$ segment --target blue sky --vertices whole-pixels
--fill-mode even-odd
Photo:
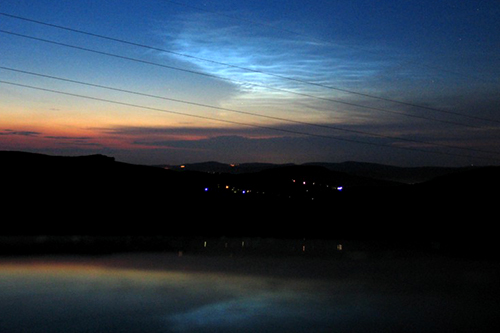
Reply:
[[[287,163],[361,161],[407,166],[438,165],[498,164],[500,61],[497,52],[500,46],[500,4],[496,1],[328,1],[314,0],[198,1],[170,0],[124,1],[26,1],[4,0],[0,5],[0,149],[76,155],[94,153],[111,155],[122,161],[145,164],[198,162],[212,160],[229,163],[258,162]]]

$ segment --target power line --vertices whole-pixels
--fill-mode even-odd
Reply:
[[[115,104],[137,108],[139,108],[167,113],[185,116],[227,123],[235,125],[241,125],[255,127],[265,129],[280,131],[293,134],[297,134],[320,137],[327,138],[332,138],[345,141],[360,143],[366,143],[364,142],[350,139],[338,138],[322,135],[278,128],[260,125],[251,124],[240,122],[223,119],[220,119],[206,116],[196,115],[175,111],[145,106],[129,103],[96,97],[72,93],[65,92],[57,90],[39,87],[17,83],[8,81],[0,80],[0,83],[43,91],[59,94],[87,99]],[[373,143],[365,142],[368,144],[375,144]]]
[[[9,34],[15,36],[38,41],[55,45],[66,47],[97,54],[121,59],[164,68],[217,79],[240,84],[243,83],[241,81],[193,70],[185,69],[177,67],[144,60],[121,55],[92,49],[46,39],[13,32],[0,29],[1,33]],[[363,105],[355,103],[347,102],[330,98],[317,96],[309,94],[297,92],[279,88],[271,87],[247,82],[243,82],[246,84],[271,90],[293,94],[299,96],[311,98],[351,106],[362,108],[369,110],[377,111],[400,115],[407,117],[428,120],[443,123],[468,127],[476,128],[479,127],[469,123],[463,123],[426,117],[377,107]],[[480,120],[500,123],[500,121],[491,120],[467,115],[458,114],[451,112],[447,112],[457,115]]]
[[[464,147],[455,146],[417,140],[397,137],[363,131],[348,129],[330,125],[313,123],[285,118],[259,114],[251,112],[228,108],[219,107],[211,105],[156,95],[103,85],[86,82],[79,80],[70,79],[28,71],[16,69],[8,67],[0,66],[0,69],[56,80],[60,81],[67,82],[109,90],[146,97],[165,100],[196,106],[204,107],[219,110],[242,114],[269,119],[315,127],[329,129],[359,134],[377,137],[416,143],[443,147],[448,148],[465,150],[485,153],[500,154],[499,152],[482,150]]]
[[[439,151],[433,151],[409,147],[394,146],[371,142],[362,141],[319,134],[292,130],[281,128],[272,127],[241,122],[198,115],[191,114],[165,109],[151,107],[107,99],[97,97],[65,92],[58,90],[51,89],[22,84],[3,80],[0,80],[0,83],[15,86],[53,93],[58,94],[103,102],[130,107],[167,113],[213,121],[227,123],[234,125],[253,127],[292,134],[321,138],[330,139],[360,144],[399,149],[429,153],[444,155],[463,157],[471,157],[465,155]],[[489,157],[475,157],[477,158],[497,161],[497,159]]]
[[[203,58],[174,51],[143,44],[103,35],[72,28],[14,15],[6,13],[0,12],[0,15],[37,24],[43,25],[72,32],[121,43],[129,45],[158,51],[207,62],[214,64],[225,66],[255,73],[267,75],[286,80],[297,82],[314,86],[370,98],[379,100],[428,110],[443,113],[456,115],[478,120],[500,122],[495,120],[472,116],[460,113],[412,103],[397,100],[354,91],[330,86],[323,84],[267,72],[221,62]]]

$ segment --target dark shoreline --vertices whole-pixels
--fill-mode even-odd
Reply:
[[[140,236],[107,235],[103,236],[87,235],[17,235],[13,236],[0,236],[0,257],[62,255],[88,255],[95,256],[126,253],[169,253],[178,255],[187,254],[194,255],[201,254],[210,255],[277,256],[337,257],[359,253],[369,254],[370,258],[390,253],[395,256],[409,256],[420,255],[437,257],[441,256],[474,259],[484,259],[497,261],[499,259],[488,246],[463,242],[420,240],[407,241],[381,240],[325,239],[242,237],[176,237],[152,235]]]

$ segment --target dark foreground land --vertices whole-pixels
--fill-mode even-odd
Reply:
[[[333,170],[324,165],[278,166],[243,172],[197,170],[189,168],[164,168],[124,164],[105,156],[61,157],[0,151],[4,193],[0,239],[0,333],[94,332],[288,332],[413,332],[499,332],[500,262],[497,254],[496,211],[496,190],[500,185],[497,167],[426,171],[386,169],[364,173]],[[401,177],[419,181],[413,184],[401,181]]]
[[[180,238],[192,238],[251,237],[281,239],[322,239],[383,240],[392,244],[440,244],[440,248],[471,249],[490,254],[496,243],[495,221],[497,192],[500,185],[500,167],[442,169],[430,168],[404,169],[380,166],[365,172],[356,164],[343,165],[344,171],[334,170],[326,165],[291,165],[254,168],[245,172],[207,171],[194,168],[166,168],[126,164],[102,155],[75,157],[52,156],[17,152],[0,152],[0,165],[3,177],[2,236],[44,236],[49,235],[72,236],[156,236]],[[420,181],[413,184],[401,182],[402,178]],[[151,241],[143,247],[154,247],[156,243]]]

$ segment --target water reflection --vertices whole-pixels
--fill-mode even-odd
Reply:
[[[496,318],[498,307],[498,265],[423,259],[393,260],[320,260],[289,258],[231,258],[178,256],[163,254],[157,255],[116,256],[93,258],[69,258],[3,260],[0,264],[0,333],[19,332],[386,332],[390,331],[421,332],[435,331],[444,332],[496,331],[500,327]]]

